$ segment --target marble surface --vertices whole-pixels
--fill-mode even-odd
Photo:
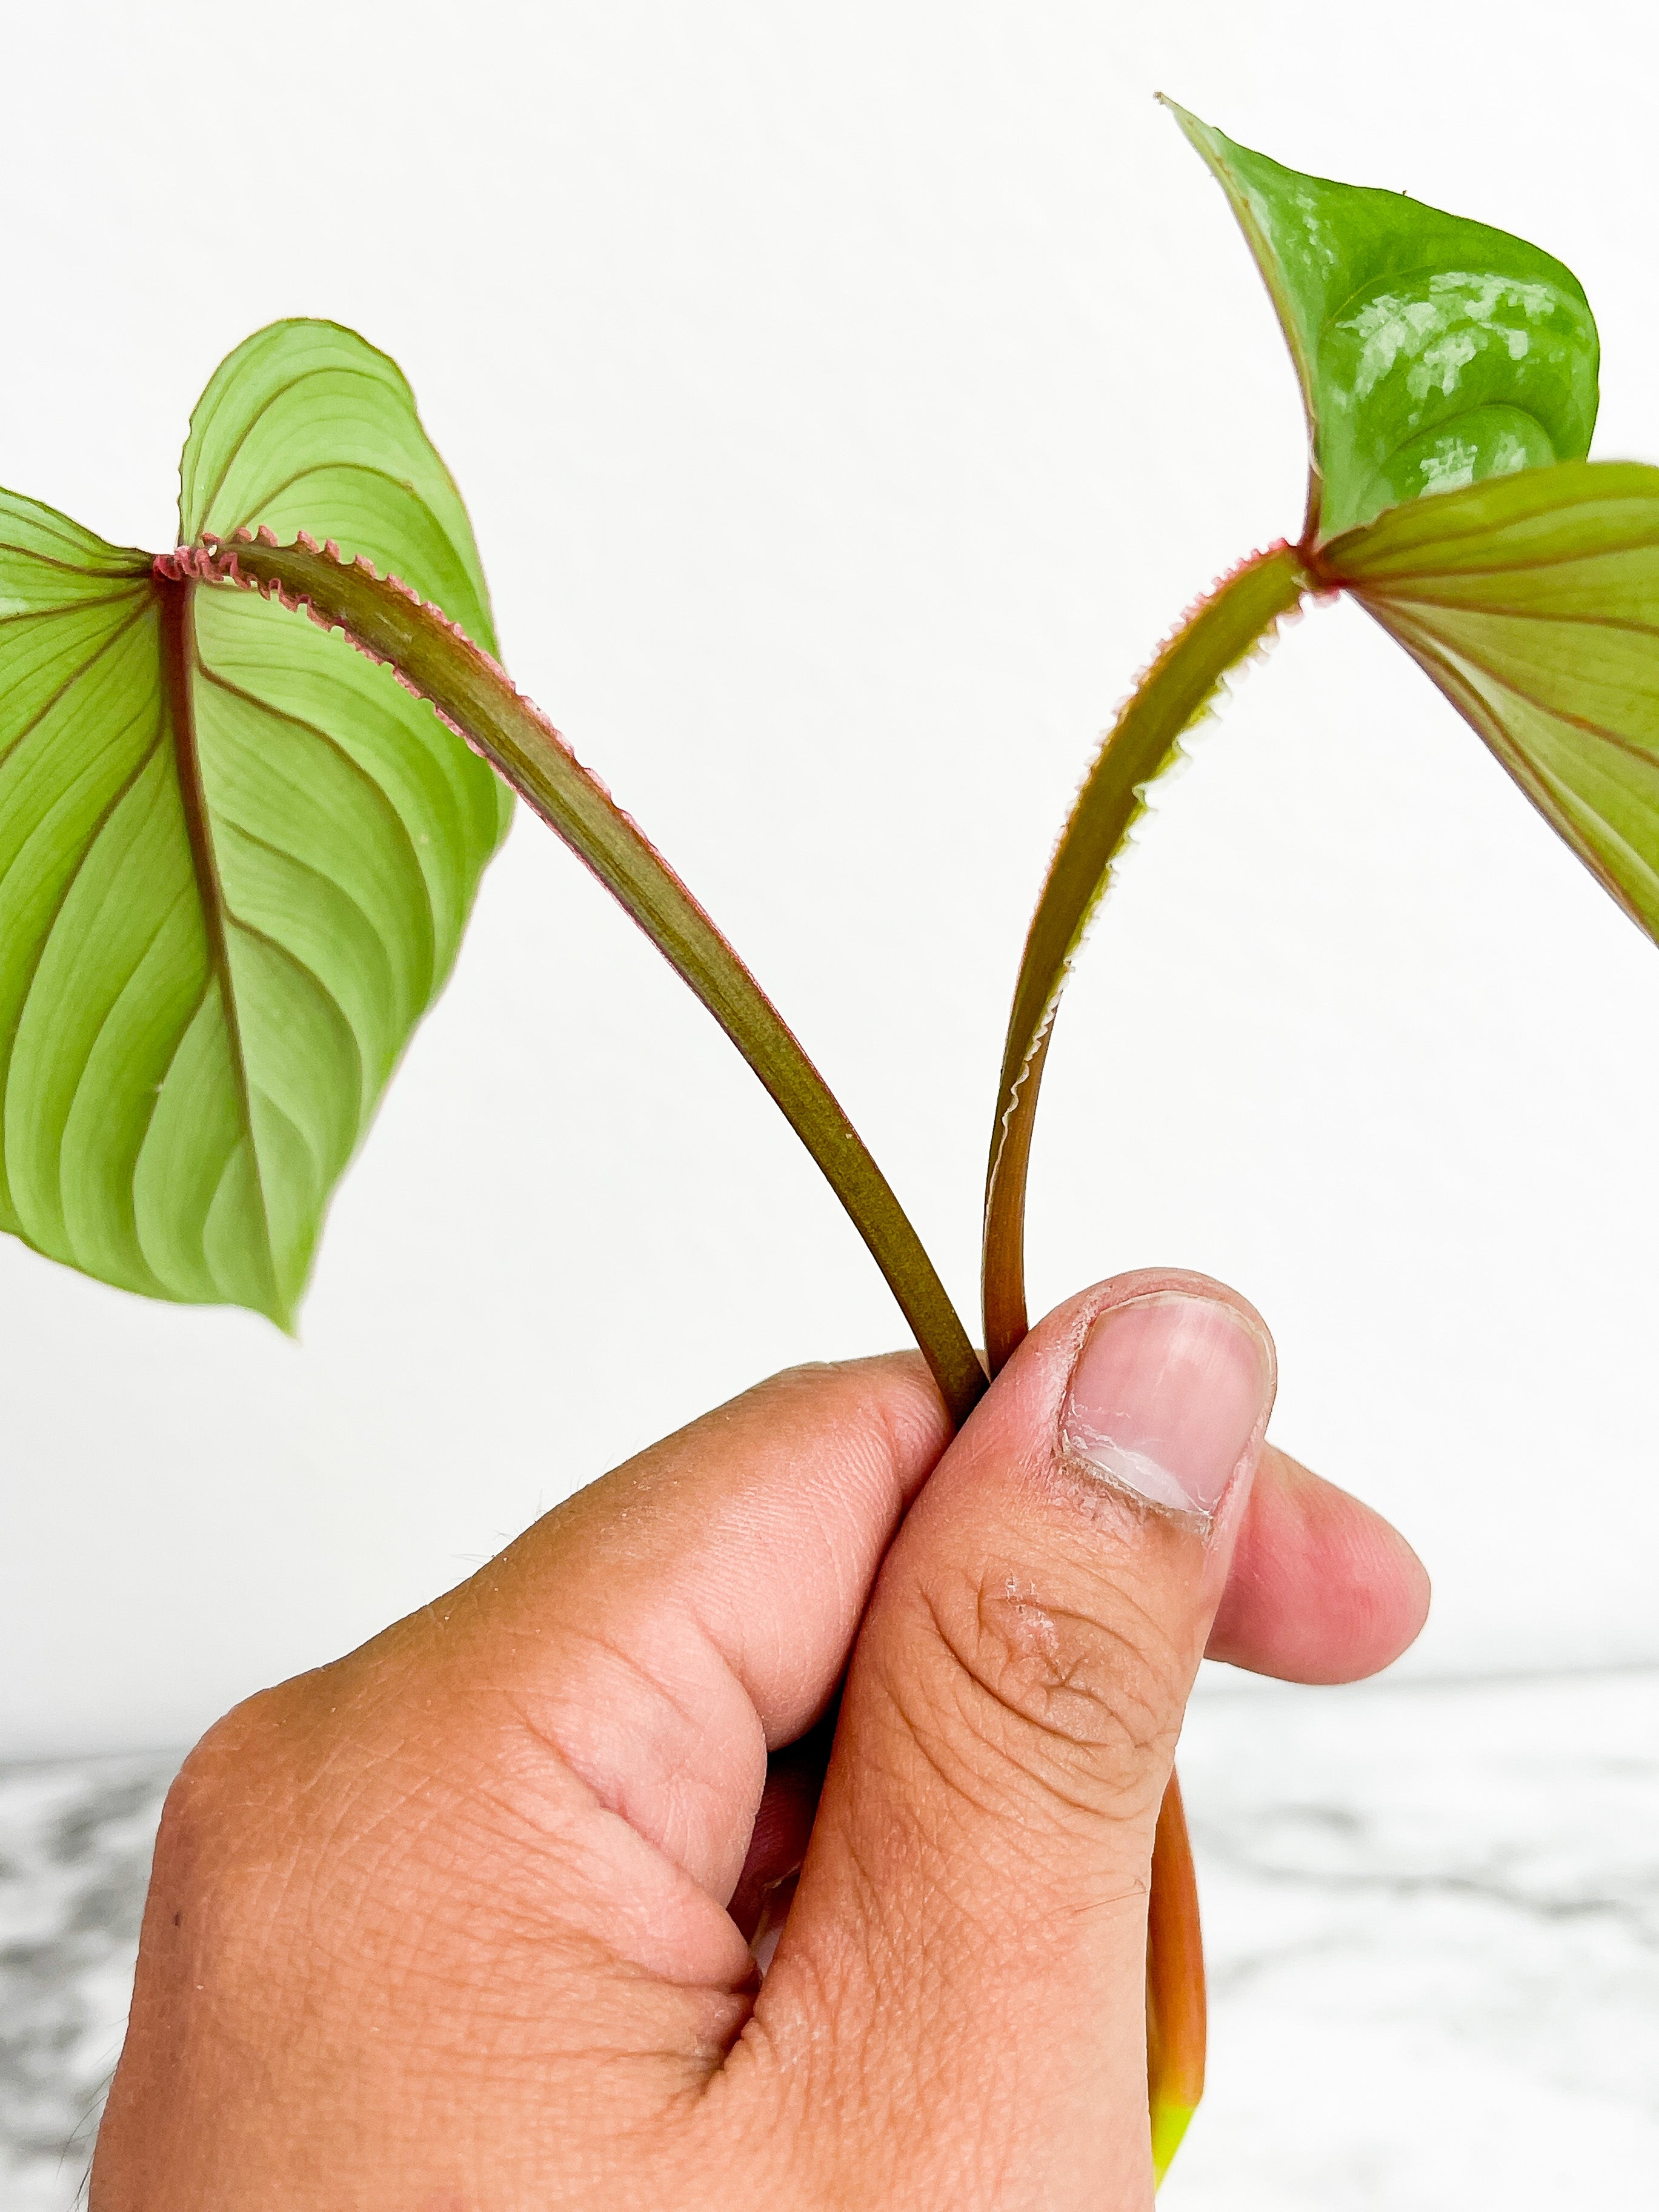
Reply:
[[[1199,1701],[1190,1717],[1181,1763],[1200,1867],[1212,1990],[1209,2092],[1159,2203],[1175,2212],[1449,2212],[1494,2206],[1517,2212],[1594,2205],[1619,2212],[1659,2206],[1659,1671],[1466,1686],[1378,1686],[1341,1692],[1251,1690]]]
[[[1172,2212],[1458,2212],[1500,2203],[1509,2212],[1594,2203],[1620,2212],[1659,2204],[1659,1670],[1466,1685],[1385,1684],[1336,1692],[1217,1687],[1194,1706],[1182,1764],[1200,1859],[1213,1993],[1210,2092],[1159,2203]],[[0,1770],[0,2212],[67,2212],[80,2194],[99,2100],[118,2045],[150,1838],[173,1759],[162,1756]]]
[[[0,2212],[64,2212],[80,2198],[102,2094],[119,2050],[154,1831],[178,1756],[173,1755],[0,1768]]]

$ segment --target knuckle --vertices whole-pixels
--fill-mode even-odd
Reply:
[[[339,1662],[256,1695],[215,1724],[187,1758],[167,1798],[153,1865],[152,1895],[168,1921],[189,1932],[200,1958],[247,1970],[251,1960],[293,1993],[319,1977],[372,1971],[388,1989],[413,1977],[429,1982],[554,1942],[581,1950],[585,1938],[568,1923],[568,1899],[583,1895],[584,1830],[570,1807],[580,1796],[547,1771],[527,1734],[501,1701],[408,1698],[358,1663]],[[514,1878],[529,1863],[537,1870],[533,1884]]]
[[[261,1692],[215,1723],[186,1758],[167,1794],[158,1832],[154,1864],[153,1886],[198,1898],[211,1894],[222,1906],[230,1905],[250,1882],[291,1802],[294,1790],[281,1754],[283,1724],[281,1690]]]
[[[918,1669],[905,1701],[913,1735],[921,1733],[934,1764],[948,1765],[981,1793],[1029,1798],[1034,1789],[1086,1820],[1133,1817],[1154,1802],[1182,1700],[1176,1653],[1155,1622],[1116,1589],[1068,1601],[1001,1561],[940,1584],[923,1595],[925,1620],[934,1650],[934,1665]]]
[[[254,1805],[264,1798],[269,1782],[265,1716],[274,1692],[264,1691],[217,1721],[187,1755],[167,1796],[159,1832],[158,1849],[196,1856],[207,1846],[224,1846],[246,1824]]]

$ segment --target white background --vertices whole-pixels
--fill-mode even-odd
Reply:
[[[1498,222],[1561,254],[1587,284],[1606,349],[1600,453],[1659,459],[1653,40],[1646,9],[1412,0],[1389,6],[842,3],[331,5],[325,16],[168,4],[28,9],[5,9],[5,347],[0,349],[0,478],[123,542],[170,544],[177,454],[191,403],[220,356],[254,326],[296,312],[345,319],[399,359],[472,507],[512,668],[679,865],[783,1004],[890,1173],[966,1310],[973,1298],[978,1193],[1006,1001],[1037,878],[1097,734],[1161,635],[1217,572],[1299,520],[1302,431],[1291,370],[1224,202],[1151,95],[1160,88],[1280,160]],[[1656,1657],[1659,962],[1394,647],[1350,608],[1310,613],[1255,672],[1152,823],[1065,1009],[1048,1080],[1031,1213],[1038,1303],[1130,1264],[1206,1267],[1257,1300],[1281,1347],[1280,1442],[1397,1516],[1437,1576],[1437,1618],[1412,1662],[1443,1673]],[[891,1303],[792,1136],[706,1017],[558,846],[525,820],[489,878],[453,988],[423,1030],[333,1213],[297,1346],[246,1314],[145,1305],[0,1242],[0,1754],[178,1742],[253,1686],[335,1653],[458,1578],[573,1486],[771,1368],[900,1340]]]

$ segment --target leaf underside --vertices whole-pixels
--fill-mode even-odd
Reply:
[[[0,1224],[49,1255],[129,1290],[179,1301],[240,1303],[290,1326],[327,1204],[415,1024],[447,976],[483,868],[503,836],[510,801],[489,768],[392,678],[303,619],[256,597],[156,575],[149,554],[112,547],[33,501],[0,493]],[[465,511],[393,364],[350,332],[328,324],[289,321],[255,335],[221,367],[195,413],[181,470],[180,540],[262,526],[327,537],[405,579],[493,650],[486,588]]]
[[[1597,408],[1598,337],[1583,289],[1565,265],[1518,237],[1426,206],[1401,193],[1353,186],[1297,173],[1234,143],[1170,101],[1178,122],[1224,190],[1271,295],[1301,382],[1310,440],[1310,540],[1332,537],[1413,497],[1587,454]]]
[[[1327,547],[1321,568],[1346,586],[1413,656],[1472,724],[1534,804],[1646,933],[1659,940],[1659,470],[1642,464],[1577,462],[1483,484],[1395,511]]]

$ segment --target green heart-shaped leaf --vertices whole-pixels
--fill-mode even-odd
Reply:
[[[1335,535],[1406,500],[1587,453],[1598,405],[1596,330],[1581,286],[1562,263],[1514,235],[1430,208],[1401,193],[1352,186],[1297,173],[1232,142],[1170,101],[1172,112],[1226,192],[1271,295],[1301,381],[1310,440],[1309,541]]]
[[[0,493],[0,1224],[48,1255],[125,1288],[178,1300],[241,1303],[290,1324],[329,1198],[416,1022],[447,976],[483,866],[504,834],[510,801],[489,769],[392,678],[299,616],[256,597],[156,574],[150,555],[114,548],[35,502]],[[182,463],[181,540],[257,527],[309,532],[401,577],[493,650],[486,588],[465,512],[394,365],[349,331],[296,320],[257,333],[222,364],[197,410]]]
[[[1326,548],[1321,570],[1346,587],[1412,654],[1485,739],[1534,804],[1649,935],[1659,940],[1659,470],[1638,464],[1576,462],[1486,483],[1395,510]]]

